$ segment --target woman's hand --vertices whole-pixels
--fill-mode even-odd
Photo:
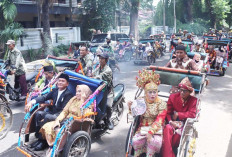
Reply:
[[[147,133],[146,139],[147,137],[147,142],[150,143],[152,136],[150,133]]]
[[[56,127],[60,128],[60,122],[57,120],[56,120],[53,126],[53,130],[55,130]]]
[[[127,105],[128,105],[129,110],[131,110],[131,107],[133,103],[132,101],[128,101]]]

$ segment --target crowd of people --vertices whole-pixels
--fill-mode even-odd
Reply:
[[[147,157],[151,157],[156,153],[161,153],[163,157],[174,157],[180,141],[181,134],[185,120],[196,116],[196,111],[197,99],[193,95],[194,90],[188,78],[184,78],[179,84],[177,93],[172,93],[167,102],[158,97],[159,76],[153,71],[142,70],[136,80],[136,85],[144,90],[144,96],[137,99],[137,103],[144,104],[145,108],[140,114],[140,123],[132,140],[132,144],[135,151],[134,157],[138,157],[145,152]],[[25,112],[29,112],[33,105],[39,103],[41,107],[46,108],[42,111],[36,112],[33,121],[35,127],[37,140],[29,146],[35,151],[39,151],[44,149],[48,146],[52,148],[55,138],[60,127],[67,118],[80,115],[80,105],[83,104],[92,92],[87,85],[77,85],[75,97],[68,89],[69,81],[69,76],[63,73],[58,76],[57,88],[45,95],[37,97],[26,104],[25,108]],[[95,56],[91,53],[86,45],[79,46],[75,46],[74,57],[79,59],[83,69],[76,71],[89,77],[105,81],[107,84],[107,106],[106,110],[107,114],[107,128],[111,130],[115,127],[111,120],[113,99],[114,98],[113,81],[113,74],[111,69],[107,63],[111,60],[115,60],[114,53],[121,54],[125,48],[131,48],[131,41],[126,41],[121,44],[119,39],[114,47],[112,47],[110,38],[106,38],[106,44],[109,48],[109,51],[104,51],[104,48],[99,47]],[[203,43],[196,42],[192,47],[185,46],[181,40],[192,40],[193,33],[189,34],[185,31],[178,30],[183,38],[179,38],[177,43],[173,42],[174,34],[171,39],[171,44],[173,52],[173,58],[167,63],[166,67],[179,69],[183,69],[197,71],[202,71],[205,66],[201,59],[201,53],[207,53],[209,57],[207,64],[211,67],[219,68],[224,60],[227,48],[222,46],[217,49],[207,44],[207,37]],[[7,43],[9,50],[7,58],[11,67],[11,74],[15,74],[15,88],[21,86],[21,99],[24,100],[27,93],[27,88],[25,74],[26,70],[24,60],[20,51],[15,48],[15,41],[9,39]],[[58,72],[54,63],[45,59],[43,66],[44,75],[39,79],[34,88],[34,91],[38,91],[47,87],[56,77]],[[149,51],[157,50],[161,48],[160,42],[155,41],[153,46],[148,42],[145,47],[141,42],[136,49],[136,58],[146,60]],[[189,50],[193,52],[200,52],[195,54],[192,60],[186,55]],[[128,105],[130,113],[133,107],[133,102],[129,100]],[[86,112],[92,110],[91,106],[84,111]],[[51,149],[49,149],[47,154],[51,154]],[[228,45],[231,51],[232,45]],[[223,39],[222,35],[218,38]],[[117,62],[115,61],[116,67]]]

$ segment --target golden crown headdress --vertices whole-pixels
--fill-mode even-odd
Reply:
[[[154,74],[156,73],[152,70],[151,72],[151,70],[147,70],[143,69],[143,70],[138,72],[139,76],[138,74],[138,77],[136,77],[136,84],[139,88],[143,88],[144,89],[146,85],[146,84],[150,83],[154,83],[158,86],[160,83],[160,79],[159,81],[160,75],[158,74]]]

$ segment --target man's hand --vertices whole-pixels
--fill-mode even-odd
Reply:
[[[11,75],[15,74],[15,72],[17,71],[13,70],[11,71]]]
[[[29,112],[32,106],[32,105],[31,101],[26,105],[24,110],[26,111],[24,112]]]
[[[147,142],[150,143],[152,136],[150,133],[147,133],[146,138],[147,138]]]
[[[49,105],[50,104],[43,103],[39,105],[41,106],[39,107],[45,107]]]
[[[175,121],[177,120],[178,116],[178,112],[174,112],[173,117],[172,115],[172,120]]]
[[[170,121],[169,124],[176,129],[178,128],[178,126],[176,122]]]

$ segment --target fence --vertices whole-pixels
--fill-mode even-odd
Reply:
[[[50,30],[52,41],[53,46],[56,46],[61,44],[68,45],[72,42],[76,42],[81,41],[80,27],[58,27],[56,28],[51,28]],[[25,29],[25,34],[27,35],[19,39],[16,44],[17,48],[22,51],[30,49],[38,49],[42,47],[41,35],[40,34],[42,30],[42,28],[32,28],[28,29]]]

